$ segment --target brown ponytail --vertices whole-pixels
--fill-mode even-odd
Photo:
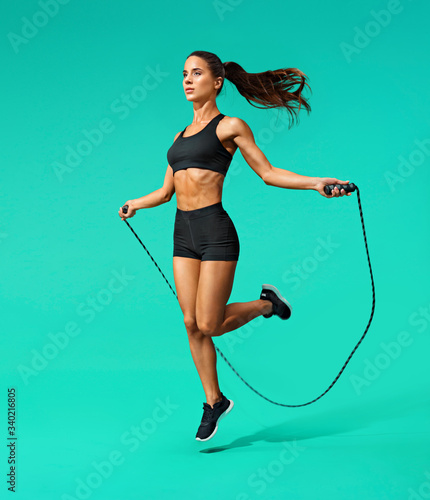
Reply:
[[[235,85],[239,93],[253,106],[261,109],[268,108],[285,108],[289,114],[291,120],[290,127],[299,121],[299,113],[302,105],[308,113],[312,110],[307,99],[302,95],[305,85],[311,91],[306,74],[295,68],[285,68],[257,73],[248,73],[237,63],[230,61],[222,63],[218,56],[212,53],[204,51],[194,51],[187,57],[194,56],[200,57],[206,61],[215,78],[220,77],[226,78]],[[218,96],[223,87],[223,83],[217,92]],[[262,105],[257,107],[253,102]],[[299,88],[293,89],[297,84]]]

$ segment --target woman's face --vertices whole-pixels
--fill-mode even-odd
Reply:
[[[212,93],[216,96],[216,91],[222,79],[220,78],[215,80],[207,65],[205,60],[196,56],[190,56],[185,63],[183,73],[183,85],[185,94],[188,101],[206,101],[211,97]],[[187,91],[187,88],[191,88],[193,91]]]

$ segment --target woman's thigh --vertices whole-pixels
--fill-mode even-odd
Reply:
[[[201,262],[196,301],[196,317],[197,325],[201,330],[206,331],[216,330],[224,321],[225,307],[230,296],[232,290],[237,261],[215,261],[207,260]]]
[[[196,319],[196,300],[199,281],[201,261],[198,259],[175,256],[173,258],[173,268],[175,285],[179,303],[184,317],[184,322],[192,324]]]

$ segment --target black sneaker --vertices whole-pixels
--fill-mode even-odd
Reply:
[[[266,284],[262,284],[262,291],[260,295],[260,299],[266,300],[270,300],[273,304],[273,311],[267,314],[263,314],[263,317],[270,318],[274,314],[278,316],[284,320],[288,319],[291,315],[292,307],[288,301],[282,296],[277,288],[272,285]]]
[[[202,419],[196,435],[196,440],[202,441],[206,441],[212,438],[217,431],[219,419],[220,420],[231,411],[234,405],[233,401],[228,399],[222,393],[222,400],[214,404],[212,408],[208,403],[204,402],[203,407],[204,411]]]

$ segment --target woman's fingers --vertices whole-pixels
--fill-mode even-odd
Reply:
[[[332,196],[335,197],[343,196],[346,193],[344,189],[342,188],[340,191],[336,186],[332,191]]]
[[[123,212],[122,209],[122,208],[121,206],[118,212],[119,216],[120,216],[122,221],[123,221],[127,218]]]
[[[330,195],[326,195],[324,192],[324,188],[322,188],[321,192],[324,196],[333,198],[334,197],[338,197],[346,195],[351,196],[352,193],[347,193],[344,188],[339,189],[336,185],[332,190]],[[334,178],[327,178],[323,180],[326,185],[333,184],[349,184],[350,182],[349,180],[345,181]]]

